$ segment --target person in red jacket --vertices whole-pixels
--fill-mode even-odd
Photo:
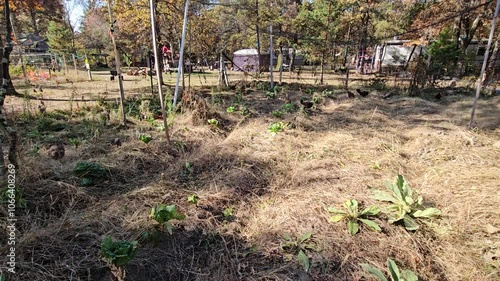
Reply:
[[[169,72],[170,71],[169,64],[169,56],[171,52],[165,44],[164,44],[161,50],[162,51],[163,59],[164,70],[165,72]]]

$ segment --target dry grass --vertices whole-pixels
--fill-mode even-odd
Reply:
[[[282,121],[296,126],[274,135],[267,130],[270,123],[278,121],[271,113],[283,104],[282,99],[268,100],[259,91],[243,97],[243,101],[253,114],[249,116],[224,112],[234,95],[229,92],[216,102],[206,99],[211,115],[221,120],[221,128],[216,129],[203,122],[195,122],[190,111],[176,115],[172,133],[173,145],[168,147],[159,132],[148,131],[149,124],[137,120],[128,130],[118,130],[113,126],[119,122],[116,118],[97,135],[77,149],[66,144],[67,156],[59,161],[49,159],[44,155],[23,158],[21,170],[28,207],[20,212],[17,274],[10,280],[110,280],[109,270],[99,254],[101,240],[107,235],[120,239],[134,239],[154,223],[148,217],[149,208],[159,203],[176,204],[188,218],[175,224],[173,236],[163,235],[158,247],[142,246],[138,255],[127,267],[127,280],[367,280],[358,263],[370,263],[383,268],[388,257],[393,258],[402,267],[415,271],[422,280],[498,280],[500,267],[498,263],[500,244],[500,195],[498,189],[500,181],[500,99],[496,97],[480,102],[476,130],[465,130],[471,97],[447,95],[438,103],[422,99],[398,96],[385,100],[375,93],[364,99],[324,98],[320,106],[309,114],[299,112],[284,114]],[[349,236],[344,223],[332,224],[324,207],[337,206],[354,197],[364,205],[378,204],[370,196],[369,187],[381,188],[398,173],[404,175],[426,203],[441,208],[443,215],[432,228],[426,226],[412,234],[402,227],[388,224],[384,217],[376,219],[384,231],[376,233],[362,227],[359,235]],[[310,274],[304,273],[295,258],[282,250],[283,234],[300,235],[312,230],[312,240],[319,250],[308,252],[312,265]],[[82,160],[98,161],[110,169],[111,179],[90,188],[79,187],[71,172],[76,162]],[[137,140],[137,135],[144,132],[153,135],[154,140],[147,145]],[[290,97],[297,103],[303,92],[290,86]],[[186,197],[194,192],[201,198],[197,206],[187,202]],[[111,146],[108,139],[118,136],[124,141],[121,147]],[[226,207],[234,208],[234,218],[225,218],[222,213]],[[191,163],[192,171],[185,171],[185,162]]]

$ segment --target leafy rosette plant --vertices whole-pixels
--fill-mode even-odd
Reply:
[[[341,210],[330,207],[326,209],[335,215],[330,218],[330,222],[338,222],[347,219],[347,228],[350,234],[355,235],[359,230],[359,222],[363,223],[369,228],[376,231],[381,231],[380,226],[369,218],[379,214],[380,210],[377,206],[370,206],[364,209],[360,213],[359,206],[357,200],[353,199],[345,202],[344,204],[345,210]]]
[[[388,183],[386,185],[390,192],[377,190],[373,191],[373,198],[380,201],[388,202],[391,204],[387,207],[387,211],[389,218],[389,223],[403,222],[406,229],[411,231],[419,229],[419,225],[416,220],[419,219],[428,219],[437,217],[441,215],[441,211],[439,209],[432,207],[427,208],[423,206],[423,200],[422,196],[416,196],[406,180],[402,175],[398,175],[396,183]]]

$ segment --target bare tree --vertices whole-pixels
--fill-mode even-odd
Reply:
[[[0,71],[3,81],[0,91],[0,130],[3,135],[6,136],[9,142],[9,151],[8,155],[9,163],[17,166],[16,149],[17,133],[13,126],[10,125],[7,121],[3,107],[6,95],[14,90],[10,77],[9,70],[9,64],[10,54],[13,49],[11,34],[12,34],[12,27],[10,21],[10,15],[9,0],[4,0],[4,13],[6,37],[5,43],[2,54],[2,66]],[[0,141],[0,176],[3,180],[6,170],[5,160],[4,158],[2,141]]]

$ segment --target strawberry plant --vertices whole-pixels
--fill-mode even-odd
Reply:
[[[413,272],[409,270],[404,270],[400,271],[400,270],[396,264],[392,259],[387,259],[387,267],[391,277],[391,281],[418,281],[418,276]],[[371,275],[375,277],[380,281],[388,281],[388,280],[379,268],[377,268],[365,263],[360,264],[360,266]]]
[[[387,187],[390,192],[375,190],[374,189],[372,198],[382,201],[391,203],[387,208],[387,212],[389,216],[389,223],[396,223],[402,221],[406,229],[411,231],[419,229],[419,225],[416,220],[421,219],[430,219],[441,215],[441,211],[439,209],[431,207],[427,208],[423,206],[423,200],[422,196],[416,196],[406,180],[402,175],[398,175],[396,183],[387,183]]]
[[[381,211],[377,206],[370,206],[366,208],[360,212],[359,207],[357,200],[353,199],[345,202],[344,206],[346,210],[342,210],[336,209],[331,207],[327,209],[330,213],[336,214],[330,218],[330,222],[338,222],[342,220],[347,219],[347,229],[351,235],[355,235],[359,230],[359,221],[365,225],[369,228],[376,231],[381,231],[380,226],[375,222],[371,220],[370,221],[370,217],[375,216]]]

